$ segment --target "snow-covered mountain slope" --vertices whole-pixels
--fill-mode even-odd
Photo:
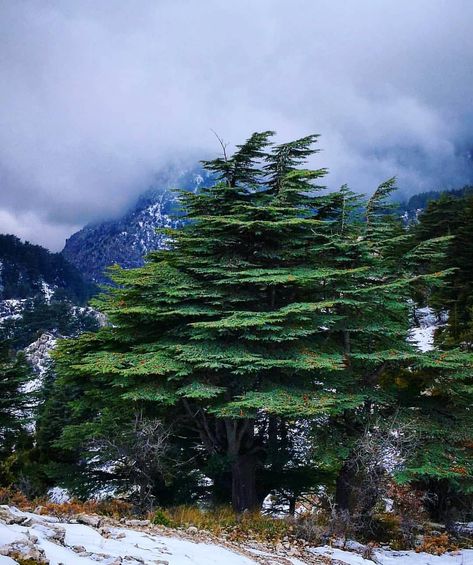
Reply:
[[[83,275],[90,281],[101,283],[108,281],[103,272],[107,267],[116,263],[126,268],[141,266],[145,255],[151,251],[162,247],[166,239],[164,235],[156,232],[156,228],[175,227],[180,223],[176,218],[176,194],[171,190],[177,188],[194,191],[210,183],[210,176],[200,169],[188,172],[167,171],[158,177],[154,187],[145,192],[130,211],[120,218],[88,225],[68,239],[62,252],[63,256],[80,270]]]

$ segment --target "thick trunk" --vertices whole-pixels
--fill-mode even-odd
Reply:
[[[256,485],[256,475],[257,461],[254,455],[247,454],[243,454],[236,457],[232,464],[232,505],[235,511],[240,512],[247,510],[253,510],[259,507]]]
[[[289,515],[293,516],[295,515],[296,507],[296,498],[297,497],[293,496],[289,498]]]
[[[338,511],[352,511],[352,496],[355,473],[350,461],[349,459],[341,469],[337,478],[336,485],[335,501]]]
[[[239,420],[225,419],[225,424],[227,435],[227,454],[231,462],[232,480],[232,504],[235,511],[239,512],[256,509],[259,505],[256,484],[256,471],[258,466],[258,462],[256,444],[254,433],[254,422],[252,419],[244,420]]]

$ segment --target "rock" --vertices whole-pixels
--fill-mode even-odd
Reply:
[[[98,528],[100,525],[102,520],[99,516],[95,515],[79,514],[77,517],[77,522],[86,525],[90,526],[94,528]]]
[[[15,514],[8,509],[9,508],[0,508],[0,520],[8,525],[19,524],[24,523],[27,518],[24,516]]]
[[[418,535],[416,535],[414,539],[414,545],[417,547],[422,546],[424,543],[424,535],[420,534]]]
[[[84,546],[78,545],[74,545],[73,547],[72,545],[72,550],[77,553],[82,553],[86,552],[86,548]]]
[[[34,544],[38,543],[38,537],[30,532],[31,531],[27,530],[26,535],[29,541]]]
[[[447,529],[446,528],[445,524],[438,523],[434,522],[427,522],[426,527],[430,529],[431,530],[442,532],[443,532]]]
[[[126,555],[124,558],[124,560],[133,561],[140,563],[145,563],[144,559],[138,556],[132,556]]]
[[[57,527],[53,527],[55,528],[52,528],[53,532],[49,537],[51,539],[61,544],[64,544],[65,536],[66,532],[65,529]]]
[[[132,527],[149,526],[150,524],[150,520],[128,519],[130,520],[125,520],[125,525],[128,526]]]
[[[32,517],[27,517],[22,524],[25,527],[31,527],[35,525],[36,524],[40,524],[45,525],[43,521],[40,519],[39,519]]]
[[[198,534],[198,528],[197,528],[194,526],[189,526],[186,531],[191,535],[195,535]]]

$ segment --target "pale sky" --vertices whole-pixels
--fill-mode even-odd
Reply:
[[[371,192],[378,183],[396,174],[403,194],[447,187],[457,187],[473,181],[471,154],[473,147],[473,2],[464,0],[0,0],[0,233],[13,233],[56,250],[62,248],[65,238],[88,222],[122,213],[151,183],[155,173],[172,161],[186,167],[219,151],[212,129],[232,145],[240,143],[254,131],[274,129],[282,141],[319,132],[321,152],[313,164],[331,169],[326,181],[331,189],[344,183],[361,192]]]

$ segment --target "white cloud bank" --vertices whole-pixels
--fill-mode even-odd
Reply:
[[[367,193],[388,176],[397,175],[404,193],[466,183],[471,180],[470,151],[473,147],[473,33],[473,3],[468,0],[363,0],[340,2],[325,0],[106,0],[25,0],[0,3],[0,232],[11,231],[58,250],[65,237],[87,221],[120,213],[150,182],[154,173],[171,159],[196,160],[219,151],[211,128],[232,143],[239,143],[255,130],[276,129],[282,139],[317,133],[322,134],[317,164],[330,167],[329,187],[346,182],[356,189]]]

